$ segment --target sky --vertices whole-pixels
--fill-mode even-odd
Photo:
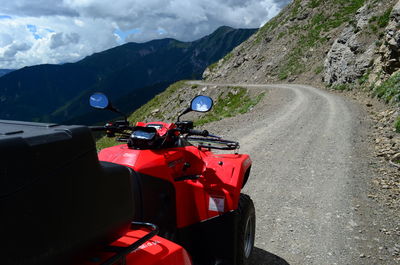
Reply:
[[[154,39],[167,38],[173,38],[183,41],[193,41],[211,33],[219,27],[224,25],[236,28],[257,28],[276,15],[292,0],[14,0],[2,2],[0,6],[0,69],[17,69],[26,66],[48,63],[57,64],[77,61],[88,55],[98,52],[129,42],[144,42]]]

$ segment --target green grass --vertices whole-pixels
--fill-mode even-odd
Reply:
[[[400,115],[398,118],[397,116],[396,122],[395,120],[394,126],[396,130],[397,133],[400,133]]]
[[[233,56],[233,52],[230,52],[224,56],[223,60],[226,61],[230,60]]]
[[[218,61],[214,63],[208,66],[208,67],[211,73],[212,72],[218,67],[218,65],[219,61]],[[223,61],[227,61],[231,59],[233,57],[233,53],[231,52],[230,52],[223,57]]]
[[[336,84],[338,85],[333,85],[331,88],[335,90],[342,91],[349,91],[353,89],[353,85],[349,84]]]
[[[341,23],[349,21],[352,19],[357,10],[363,6],[366,1],[367,0],[335,0],[334,3],[341,7],[338,12],[337,11],[333,16],[337,18],[335,19]]]
[[[322,0],[312,0],[308,3],[308,7],[311,8],[315,8],[319,6],[320,6],[320,5],[322,2]]]
[[[277,28],[282,21],[282,19],[281,18],[283,13],[280,13],[280,14],[276,16],[269,21],[262,27],[258,30],[255,41],[253,42],[256,44],[258,44],[269,35],[270,35],[271,31],[272,31]]]
[[[379,16],[374,16],[369,19],[369,23],[372,24],[374,23],[381,28],[385,28],[388,24],[390,20],[390,15],[392,11],[392,8],[388,8],[383,15]]]
[[[279,80],[284,80],[288,78],[288,73],[286,72],[281,72],[280,74],[279,72],[278,78],[279,76]]]
[[[383,15],[378,18],[377,23],[380,28],[385,28],[388,24],[390,20],[390,15],[392,11],[392,8],[389,8]]]
[[[293,2],[293,6],[291,12],[291,17],[293,18],[297,16],[300,10],[301,4],[301,0],[294,0]]]
[[[286,32],[281,32],[279,33],[277,38],[280,39],[286,35]]]
[[[367,71],[363,76],[358,79],[358,84],[361,86],[365,85],[369,79],[370,73],[370,71]]]
[[[319,74],[323,72],[324,68],[324,66],[322,65],[320,65],[316,67],[314,71],[314,73],[318,75]]]
[[[379,47],[384,43],[380,40],[376,40],[375,43],[376,46]]]
[[[107,137],[105,136],[96,141],[96,146],[97,150],[100,150],[109,147],[117,145],[122,143],[117,142],[114,137]]]
[[[383,99],[387,104],[391,101],[400,102],[400,73],[396,73],[391,77],[384,82],[379,86],[375,87],[373,91],[373,94],[379,98]]]
[[[379,29],[377,28],[379,27],[374,24],[370,24],[369,27],[371,29],[372,33],[376,33],[375,34],[377,33]]]
[[[210,72],[212,72],[217,68],[218,64],[218,62],[216,62],[208,66]]]
[[[247,112],[259,102],[265,95],[265,93],[260,93],[257,97],[253,98],[250,97],[247,92],[247,89],[240,87],[228,88],[233,89],[237,91],[237,93],[228,92],[228,95],[224,96],[221,95],[217,100],[214,106],[212,111],[208,113],[195,122],[195,126],[200,126],[210,122],[221,120],[221,119],[235,116],[239,114],[243,114]]]

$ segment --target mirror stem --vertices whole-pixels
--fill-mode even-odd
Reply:
[[[178,116],[177,121],[179,122],[180,121],[180,117],[185,114],[191,111],[192,109],[189,107],[186,109]]]
[[[126,122],[128,122],[128,118],[126,114],[113,107],[114,106],[109,106],[108,109],[123,116]]]

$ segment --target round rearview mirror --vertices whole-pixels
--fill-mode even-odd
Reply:
[[[213,105],[213,101],[210,97],[201,95],[194,98],[191,103],[191,108],[193,111],[202,112],[206,112],[210,111]]]
[[[90,106],[91,106],[95,108],[102,109],[106,109],[108,106],[109,108],[109,101],[106,95],[102,93],[95,93],[90,96]]]

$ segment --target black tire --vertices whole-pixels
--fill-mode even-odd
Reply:
[[[255,235],[255,210],[253,202],[249,196],[245,194],[240,194],[239,206],[238,208],[239,220],[237,240],[236,265],[245,265],[249,264],[249,260],[251,256],[254,247]]]

